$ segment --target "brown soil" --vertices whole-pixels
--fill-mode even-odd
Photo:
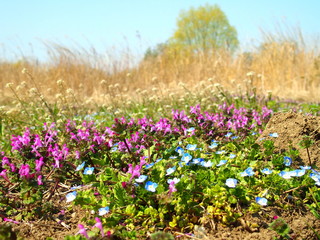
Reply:
[[[285,220],[289,225],[291,229],[291,239],[301,239],[312,240],[317,239],[316,233],[320,234],[320,220],[315,218],[309,211],[283,211],[270,206],[263,208],[261,212],[244,218],[239,220],[235,225],[226,227],[216,224],[212,221],[207,223],[205,226],[199,227],[195,234],[195,237],[181,237],[175,239],[202,239],[207,240],[211,239],[224,240],[230,239],[233,240],[266,240],[273,239],[277,236],[276,232],[267,228],[272,221],[274,216],[279,216]],[[304,136],[308,136],[315,142],[309,149],[311,161],[320,169],[320,163],[319,159],[320,153],[320,118],[291,112],[288,113],[276,113],[270,120],[260,138],[273,139],[277,151],[285,151],[292,147],[298,149],[301,156],[292,163],[296,166],[303,165],[310,165],[308,155],[306,149],[299,148],[299,143]],[[71,207],[61,205],[60,199],[56,199],[57,207],[59,204],[59,209],[67,209],[63,216],[57,214],[53,216],[47,216],[33,222],[14,224],[13,229],[26,239],[35,240],[41,240],[51,236],[54,239],[64,239],[65,236],[76,234],[79,230],[77,226],[80,223],[89,228],[81,219],[90,216],[90,212],[77,207],[69,208]],[[269,136],[270,133],[278,133],[279,137],[275,138]],[[9,223],[0,222],[0,225]]]
[[[319,158],[320,154],[320,117],[306,115],[292,112],[286,113],[275,113],[269,121],[264,131],[259,138],[258,143],[262,138],[274,140],[275,149],[282,152],[287,151],[291,148],[299,151],[299,157],[292,162],[293,166],[298,167],[301,165],[306,166],[310,166],[310,162],[320,168],[320,162]],[[305,136],[309,137],[314,142],[308,149],[302,148],[299,144],[304,138]],[[273,133],[277,133],[278,137],[271,137],[268,135]]]

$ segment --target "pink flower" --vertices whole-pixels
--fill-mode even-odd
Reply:
[[[25,177],[27,179],[32,177],[30,174],[30,166],[27,164],[23,164],[20,166],[19,173],[21,177]]]
[[[177,190],[175,187],[175,182],[173,181],[171,181],[169,185],[169,193],[176,192]]]
[[[6,181],[10,183],[10,180],[8,178],[6,172],[8,171],[5,169],[1,171],[0,176],[2,176]]]
[[[37,177],[38,186],[39,185],[43,185],[42,178],[44,176],[40,175]]]
[[[20,222],[7,218],[2,219],[7,222],[13,222],[11,223],[19,224]]]
[[[86,231],[86,230],[82,224],[78,224],[78,228],[80,229],[78,232],[78,234],[80,234],[87,238],[88,240],[89,238],[89,237]]]
[[[96,224],[92,227],[94,228],[95,227],[99,228],[102,236],[102,237],[106,236],[104,234],[104,232],[101,220],[97,217],[95,218],[96,222]]]

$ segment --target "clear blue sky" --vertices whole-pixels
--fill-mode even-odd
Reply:
[[[21,51],[25,56],[34,55],[39,58],[43,57],[45,48],[42,42],[52,42],[71,47],[78,45],[86,49],[92,46],[99,52],[112,51],[112,46],[119,50],[128,47],[134,52],[142,54],[147,47],[166,41],[174,33],[177,18],[181,10],[188,10],[191,6],[195,7],[206,4],[218,4],[227,16],[231,25],[235,26],[238,32],[238,37],[242,46],[246,46],[253,40],[260,40],[260,28],[274,30],[276,25],[283,22],[291,26],[299,26],[305,35],[313,37],[319,36],[320,30],[320,0],[197,0],[89,0],[0,0],[0,58],[12,58],[21,55]]]

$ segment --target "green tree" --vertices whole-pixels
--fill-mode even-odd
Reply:
[[[173,46],[181,48],[189,48],[193,52],[198,52],[207,53],[219,49],[234,51],[237,47],[239,43],[237,36],[237,32],[235,28],[229,24],[229,22],[223,11],[216,5],[210,5],[206,4],[205,6],[201,6],[197,8],[192,8],[187,11],[182,11],[179,16],[177,22],[177,29],[170,41]]]

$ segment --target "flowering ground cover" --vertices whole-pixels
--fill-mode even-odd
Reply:
[[[83,116],[76,116],[14,130],[9,141],[2,144],[0,168],[0,214],[2,219],[0,235],[8,238],[17,235],[26,239],[88,239],[199,239],[203,232],[209,240],[215,233],[217,238],[238,239],[231,235],[221,236],[217,232],[232,232],[232,228],[249,234],[264,233],[267,228],[271,233],[270,237],[293,239],[303,236],[310,239],[319,238],[320,200],[320,171],[317,156],[301,162],[300,152],[294,147],[279,151],[274,143],[283,136],[280,131],[269,132],[266,136],[265,128],[270,119],[279,109],[270,103],[263,106],[253,105],[240,106],[228,101],[211,110],[202,110],[200,105],[190,106],[188,110],[173,109],[170,117],[153,118],[149,116],[138,118],[127,116],[114,118],[110,121],[104,121],[104,115],[99,113]],[[305,231],[292,231],[285,218],[298,214],[309,221]],[[319,148],[319,127],[300,142],[301,149]],[[41,234],[35,234],[36,230],[42,228]],[[319,115],[319,108],[311,113]],[[252,239],[260,239],[256,234]]]

